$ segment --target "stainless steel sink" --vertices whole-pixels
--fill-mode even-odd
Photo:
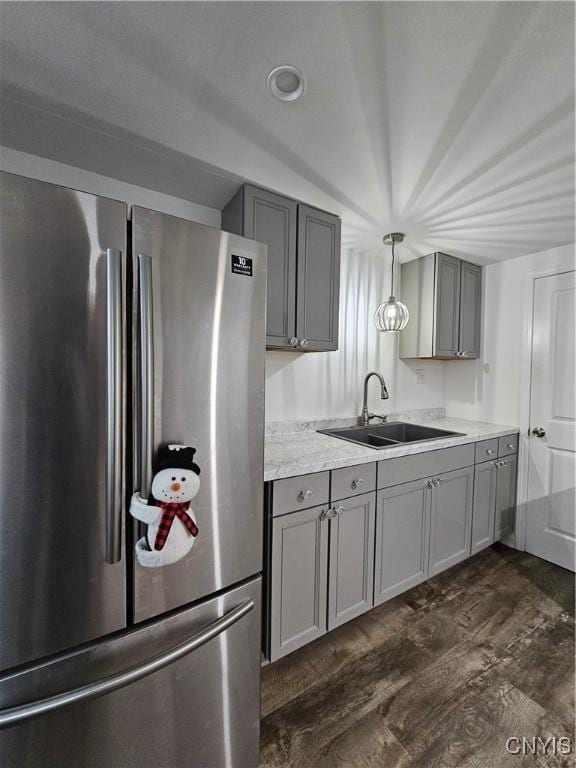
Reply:
[[[391,422],[374,426],[356,427],[328,430],[318,430],[320,433],[377,449],[382,449],[409,443],[421,442],[433,440],[451,436],[461,436],[465,434],[456,432],[403,422]]]

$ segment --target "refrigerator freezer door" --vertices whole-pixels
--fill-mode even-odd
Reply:
[[[260,685],[260,600],[261,582],[258,578],[217,598],[112,639],[100,641],[51,662],[0,679],[0,765],[4,768],[140,768],[258,768]],[[152,659],[160,659],[192,639],[200,637],[221,618],[236,612],[246,612],[223,632],[160,669],[97,698],[71,704],[2,728],[6,710],[100,683],[104,679],[113,681],[128,670],[139,670]]]
[[[125,627],[126,582],[122,535],[122,435],[124,331],[122,300],[126,246],[126,209],[124,204],[2,172],[0,182],[0,670],[70,648]]]
[[[133,618],[138,622],[211,595],[261,571],[263,506],[263,451],[266,249],[261,244],[191,222],[135,207],[133,211],[134,336],[135,488],[148,496],[152,456],[161,443],[180,443],[196,448],[195,462],[200,466],[200,488],[191,505],[199,531],[191,551],[181,561],[159,568],[142,567],[134,557]],[[177,518],[172,526],[183,526]]]

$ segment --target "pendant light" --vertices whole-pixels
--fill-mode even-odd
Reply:
[[[396,299],[394,295],[394,280],[395,244],[403,242],[404,238],[404,233],[391,233],[384,236],[383,241],[385,245],[391,245],[392,249],[392,263],[391,294],[387,302],[381,304],[376,311],[374,321],[377,329],[382,332],[389,331],[402,331],[406,326],[409,319],[409,312],[406,305]]]

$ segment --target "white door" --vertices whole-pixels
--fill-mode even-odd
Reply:
[[[529,552],[569,569],[575,570],[576,534],[575,486],[576,464],[576,411],[575,396],[576,336],[575,331],[576,271],[535,279],[532,345],[532,356],[526,548]]]

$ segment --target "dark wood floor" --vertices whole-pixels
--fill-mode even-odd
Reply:
[[[523,756],[506,753],[505,742],[510,736],[568,736],[574,742],[574,574],[529,555],[498,545],[353,621],[263,670],[262,705],[262,766],[269,768],[337,766],[344,768],[484,768],[539,766],[575,766],[574,755]]]

